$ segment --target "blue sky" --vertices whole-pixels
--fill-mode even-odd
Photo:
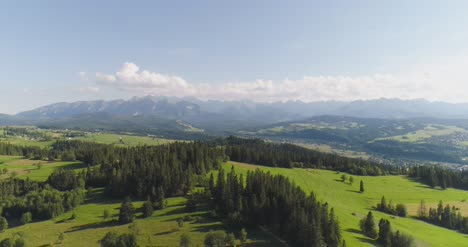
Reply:
[[[148,94],[176,96],[194,96],[206,99],[248,99],[261,101],[294,100],[312,101],[369,99],[378,97],[419,98],[457,102],[464,101],[465,70],[468,63],[468,1],[312,1],[66,1],[0,1],[0,83],[3,93],[0,99],[0,112],[13,113],[53,102],[98,99],[126,98]]]

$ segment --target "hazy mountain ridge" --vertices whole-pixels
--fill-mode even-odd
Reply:
[[[102,100],[92,101],[83,101],[68,103],[58,103],[45,106],[17,114],[17,116],[29,118],[47,118],[54,119],[89,113],[105,112],[117,116],[150,115],[156,115],[164,118],[187,119],[196,120],[196,118],[205,116],[233,118],[242,120],[266,122],[272,122],[287,121],[321,115],[332,115],[371,118],[417,118],[421,117],[438,118],[459,118],[468,119],[468,103],[460,103],[432,102],[420,99],[416,100],[384,99],[354,101],[350,102],[330,101],[322,101],[306,103],[299,101],[294,101],[267,103],[261,103],[250,101],[220,101],[212,100],[204,101],[194,98],[177,98],[147,96],[145,97],[135,97],[129,100],[116,100],[106,101]]]
[[[160,134],[192,131],[192,128],[182,127],[187,125],[200,130],[205,134],[228,134],[240,130],[260,128],[278,123],[300,121],[313,117],[326,115],[364,118],[397,119],[431,118],[435,121],[456,118],[461,122],[468,118],[468,104],[455,104],[440,102],[431,102],[424,100],[412,100],[384,99],[347,102],[333,101],[313,102],[307,103],[299,101],[294,101],[267,103],[261,103],[250,101],[221,101],[211,100],[205,101],[194,98],[184,98],[148,96],[144,97],[134,97],[128,100],[109,100],[83,101],[67,103],[62,102],[41,107],[13,115],[0,115],[0,125],[37,125],[61,128],[82,128],[87,125],[90,129],[102,129],[121,130],[128,128],[142,133],[146,131],[152,134]],[[315,130],[307,130],[311,133]]]

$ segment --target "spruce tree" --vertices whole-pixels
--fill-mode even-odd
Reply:
[[[375,224],[372,212],[369,211],[366,217],[361,220],[360,223],[360,227],[362,231],[364,234],[365,235],[373,239],[374,239],[377,237],[377,233]]]
[[[154,210],[153,206],[150,200],[148,200],[144,202],[142,208],[143,213],[143,217],[145,218],[149,217],[153,214]]]
[[[422,219],[425,219],[427,216],[427,212],[426,205],[424,200],[421,200],[420,203],[418,210],[418,217]]]
[[[132,203],[130,199],[127,197],[121,205],[119,216],[119,222],[123,224],[125,224],[133,222],[134,218],[134,208]]]
[[[360,193],[363,193],[364,191],[364,183],[362,179],[360,182]]]
[[[385,247],[391,247],[391,225],[389,221],[385,219],[381,219],[379,222],[379,232],[377,241],[383,245]]]

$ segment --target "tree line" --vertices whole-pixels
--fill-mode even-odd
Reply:
[[[77,187],[67,191],[60,191],[54,188],[47,183],[35,182],[27,180],[16,179],[0,180],[0,221],[4,222],[3,229],[8,226],[8,222],[15,219],[23,224],[29,223],[34,220],[45,220],[53,218],[73,209],[79,205],[84,201],[85,193],[83,187]]]
[[[400,203],[394,205],[390,199],[390,202],[388,204],[384,195],[383,197],[382,195],[381,202],[377,204],[376,209],[382,212],[393,215],[401,217],[406,217],[407,215],[407,209],[405,205]]]
[[[460,210],[455,207],[448,204],[444,206],[442,201],[439,201],[437,208],[430,207],[428,211],[424,201],[421,201],[420,205],[418,209],[418,218],[433,224],[446,228],[459,231],[466,234],[468,233],[468,217],[462,216]]]
[[[410,247],[414,246],[414,241],[412,237],[408,235],[398,232],[400,231],[393,232],[391,229],[391,224],[389,220],[382,218],[379,222],[378,227],[378,231],[377,229],[372,212],[369,211],[366,217],[362,218],[360,222],[359,221],[359,226],[364,235],[372,239],[374,239],[384,247]]]
[[[235,161],[275,167],[295,168],[313,168],[339,171],[357,175],[365,175],[376,176],[388,174],[400,174],[405,171],[396,166],[386,165],[371,161],[355,158],[350,158],[330,153],[326,153],[301,147],[296,145],[283,143],[282,144],[265,142],[259,139],[246,139],[231,136],[227,138],[215,141],[215,144],[226,146],[226,154],[230,160]]]
[[[455,188],[459,189],[468,190],[468,171],[463,170],[461,171],[457,170],[453,170],[446,168],[438,166],[432,165],[418,165],[410,168],[408,175],[411,177],[419,179],[423,183],[433,188],[437,187],[441,187],[442,189],[451,188]]]

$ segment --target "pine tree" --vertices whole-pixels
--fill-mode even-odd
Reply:
[[[150,200],[148,200],[144,202],[142,206],[143,216],[145,218],[149,217],[153,214],[154,210],[153,206]]]
[[[210,174],[209,185],[209,189],[211,193],[212,197],[213,196],[215,195],[215,186],[213,173]]]
[[[424,200],[421,200],[420,203],[418,210],[418,217],[422,219],[425,219],[427,216],[427,212],[426,205]]]
[[[123,224],[125,224],[133,222],[134,218],[134,208],[132,203],[130,199],[128,198],[127,198],[123,201],[125,202],[122,202],[119,215],[119,222]]]
[[[378,210],[383,211],[381,212],[386,212],[387,206],[387,205],[386,201],[385,196],[382,196],[380,204],[378,206]]]
[[[385,219],[381,219],[379,222],[379,230],[378,237],[377,241],[382,244],[383,244],[384,247],[391,247],[391,225],[389,221]]]
[[[373,239],[374,239],[377,237],[377,233],[375,224],[372,212],[369,211],[365,219],[364,217],[360,222],[360,227],[364,234],[365,235]]]
[[[363,193],[364,191],[364,183],[362,179],[360,182],[360,193]]]
[[[347,180],[347,176],[344,174],[342,174],[341,177],[341,181],[344,182]]]

